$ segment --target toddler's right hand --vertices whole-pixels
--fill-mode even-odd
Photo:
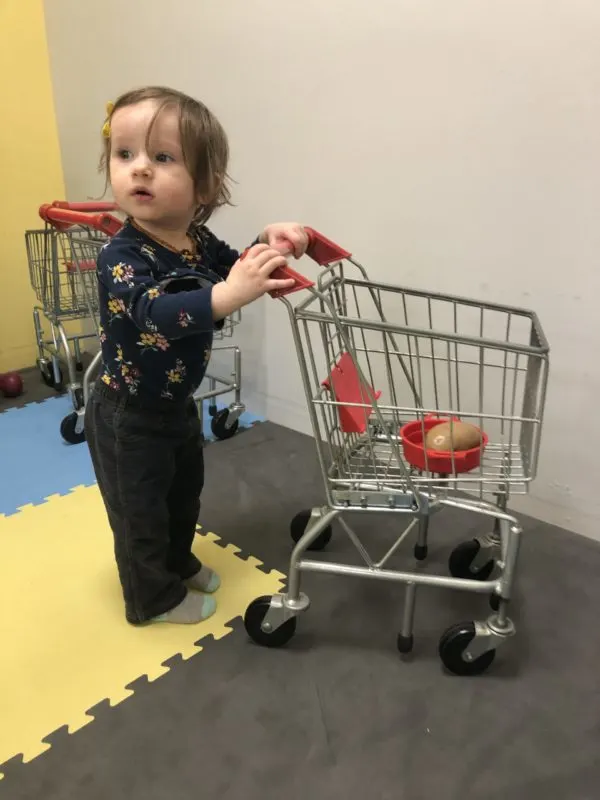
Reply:
[[[223,318],[267,293],[275,290],[289,288],[295,284],[294,279],[275,279],[270,277],[274,270],[287,264],[287,260],[280,252],[265,244],[257,244],[250,248],[232,267],[225,282],[214,286],[212,294],[212,305],[215,318]]]

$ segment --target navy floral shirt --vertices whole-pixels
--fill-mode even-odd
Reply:
[[[213,321],[211,295],[213,286],[226,278],[230,269],[239,257],[239,253],[220,240],[204,226],[191,229],[190,233],[195,243],[195,251],[176,251],[160,243],[129,222],[104,246],[97,260],[101,341],[103,369],[99,380],[119,394],[133,395],[148,403],[183,402],[194,393],[203,379],[210,357],[214,330],[224,325]]]

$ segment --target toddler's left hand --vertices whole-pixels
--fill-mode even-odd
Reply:
[[[284,255],[291,254],[296,258],[300,258],[305,253],[309,243],[309,239],[307,234],[302,225],[295,223],[275,223],[266,226],[260,237],[260,242],[268,245],[279,251]]]

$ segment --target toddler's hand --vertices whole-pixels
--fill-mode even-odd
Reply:
[[[307,249],[309,242],[309,238],[307,233],[303,226],[298,223],[292,222],[284,222],[267,225],[260,237],[260,241],[268,244],[282,253],[287,254],[291,254],[297,259],[303,256]]]
[[[295,284],[294,279],[275,279],[270,277],[274,270],[287,264],[286,258],[277,250],[265,244],[257,244],[250,248],[232,267],[226,281],[215,286],[212,292],[212,300],[213,316],[217,319],[223,318],[267,293],[275,290],[289,288]]]

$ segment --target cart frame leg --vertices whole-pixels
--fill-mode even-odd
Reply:
[[[473,661],[489,650],[495,649],[516,634],[515,625],[508,616],[508,607],[512,593],[521,541],[522,530],[520,526],[512,524],[507,520],[502,518],[496,518],[503,553],[501,566],[503,571],[497,582],[496,591],[500,598],[498,610],[487,618],[486,623],[475,623],[475,636],[462,655],[466,661]]]
[[[301,585],[301,576],[300,559],[302,555],[323,530],[339,516],[340,512],[331,508],[313,509],[310,521],[303,535],[295,546],[291,556],[287,592],[275,595],[271,599],[270,607],[265,616],[261,625],[263,631],[269,633],[281,626],[286,620],[308,609],[310,602],[308,597],[300,591]]]

